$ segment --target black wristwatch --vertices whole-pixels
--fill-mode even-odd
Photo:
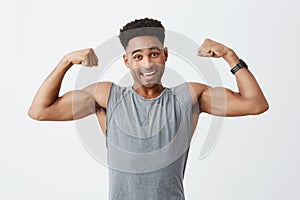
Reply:
[[[231,70],[232,74],[234,74],[240,69],[244,67],[244,68],[248,69],[248,67],[246,63],[241,59],[239,59],[239,61]]]

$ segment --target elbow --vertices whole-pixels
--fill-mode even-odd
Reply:
[[[44,121],[45,119],[43,113],[43,111],[41,110],[30,107],[27,113],[30,118],[38,121]]]
[[[266,109],[262,112],[267,112],[265,111],[269,110],[270,107],[267,101],[264,106],[264,109]]]
[[[251,114],[256,115],[257,115],[261,114],[265,112],[269,109],[269,105],[268,102],[263,102],[265,103],[261,103],[258,105],[254,107],[256,108],[252,110],[255,111]]]

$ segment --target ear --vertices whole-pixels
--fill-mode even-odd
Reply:
[[[164,51],[165,61],[167,61],[168,57],[168,48],[166,47],[165,46]]]
[[[128,58],[126,54],[123,54],[123,61],[126,67],[129,68],[130,64],[129,66]]]

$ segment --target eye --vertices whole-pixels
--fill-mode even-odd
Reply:
[[[160,54],[156,52],[152,52],[151,55],[151,57],[156,57]]]
[[[140,55],[134,55],[133,59],[137,60],[141,60],[142,58],[142,56]]]

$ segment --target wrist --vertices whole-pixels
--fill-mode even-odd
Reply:
[[[239,59],[239,62],[230,70],[234,76],[235,74],[235,73],[241,69],[241,68],[245,68],[248,69],[248,67],[246,63],[241,59]]]
[[[60,61],[57,67],[63,70],[67,70],[73,65],[72,61],[71,61],[65,57],[63,57]]]
[[[228,63],[231,68],[232,68],[239,62],[239,58],[235,53],[233,50],[229,49],[227,53],[223,56],[223,59]]]

